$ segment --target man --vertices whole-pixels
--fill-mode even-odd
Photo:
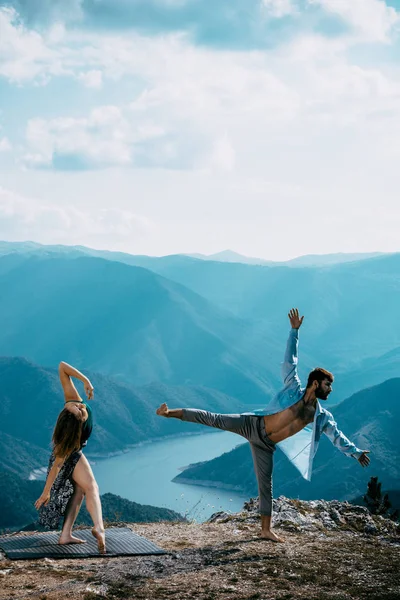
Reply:
[[[259,503],[262,528],[261,537],[277,542],[285,541],[271,529],[272,501],[272,479],[273,455],[277,443],[306,479],[310,480],[313,460],[316,453],[321,433],[325,433],[334,445],[347,455],[356,458],[363,467],[369,466],[368,451],[360,450],[339,431],[331,413],[321,407],[319,400],[326,401],[332,390],[333,374],[321,368],[315,368],[309,375],[307,385],[303,390],[297,373],[298,351],[298,333],[305,317],[299,317],[298,309],[291,309],[288,315],[291,327],[282,369],[284,387],[274,398],[260,417],[254,413],[235,415],[216,414],[196,409],[171,409],[164,403],[155,411],[158,415],[201,424],[236,433],[246,438],[250,443],[259,491]],[[312,428],[307,426],[312,423]]]

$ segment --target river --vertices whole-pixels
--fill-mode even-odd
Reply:
[[[241,509],[246,497],[236,492],[171,482],[173,478],[180,473],[182,468],[193,463],[212,459],[232,449],[242,442],[242,438],[227,432],[213,432],[199,435],[185,436],[156,441],[136,447],[123,454],[104,459],[90,460],[101,494],[110,492],[141,504],[170,508],[199,522],[206,520],[213,513],[221,510],[235,512]]]

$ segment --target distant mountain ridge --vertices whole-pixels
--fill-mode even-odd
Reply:
[[[400,253],[371,258],[359,261],[320,267],[308,267],[297,269],[205,261],[177,266],[165,261],[152,267],[164,276],[193,290],[213,303],[249,321],[249,336],[255,340],[259,334],[276,340],[283,350],[287,332],[286,310],[297,305],[306,318],[302,331],[307,331],[307,347],[302,343],[302,351],[326,363],[326,368],[343,370],[352,362],[385,353],[400,345],[400,327],[393,326],[397,319],[397,308],[400,303]]]
[[[400,346],[380,356],[367,358],[355,364],[342,373],[337,373],[337,377],[334,385],[335,397],[343,398],[346,395],[353,394],[362,389],[376,385],[382,382],[382,378],[386,379],[400,377]]]
[[[309,267],[312,266],[323,266],[363,260],[380,256],[386,254],[381,252],[361,253],[345,253],[323,254],[315,254],[305,255],[283,261],[274,261],[258,258],[245,256],[229,249],[217,253],[208,255],[202,254],[186,254],[186,256],[203,260],[220,262],[239,263],[267,266]]]
[[[32,329],[36,314],[24,324],[25,315],[32,314],[31,299],[45,307],[37,324],[44,331],[57,331],[58,325],[47,327],[49,318],[65,300],[59,281],[70,268],[67,263],[86,265],[65,280],[65,287],[77,289],[70,303],[75,310],[75,298],[79,298],[78,319],[82,324],[85,314],[92,316],[93,306],[102,303],[90,332],[91,346],[73,325],[70,332],[69,360],[138,384],[158,380],[173,384],[200,383],[239,397],[244,401],[259,406],[280,388],[279,367],[288,332],[286,310],[296,304],[306,316],[300,339],[300,371],[303,377],[315,366],[323,366],[337,374],[337,402],[365,385],[354,388],[351,378],[352,369],[358,369],[360,361],[389,353],[400,346],[400,328],[394,326],[400,301],[400,254],[385,255],[346,264],[298,269],[203,261],[180,255],[159,258],[122,255],[121,261],[141,263],[141,277],[137,267],[120,265],[118,253],[107,253],[104,282],[96,281],[97,294],[91,282],[98,280],[102,259],[82,256],[81,247],[39,246],[40,253],[32,257],[19,245],[20,253],[9,253],[0,258],[0,283],[4,290],[12,289],[5,306],[0,302],[0,326],[10,306],[16,314],[12,319],[6,318],[4,330],[13,325],[11,340],[0,344],[0,352],[7,355],[23,354],[41,364],[52,364],[54,355],[60,352],[52,338],[39,349],[31,347],[44,335],[24,335]],[[98,341],[98,324],[108,323],[120,312],[116,329],[108,327],[110,349],[105,357],[101,355],[104,343]],[[374,370],[377,375],[365,384],[379,383],[396,375],[394,363],[386,361]],[[150,309],[147,326],[141,326],[135,307],[138,301]],[[15,278],[25,279],[26,271],[35,264],[33,277],[28,275],[26,284],[15,287]],[[36,288],[37,277],[44,289],[49,288],[44,300]],[[10,245],[0,242],[0,252],[9,252]],[[76,322],[75,313],[67,306],[64,311]],[[169,306],[154,300],[161,295]],[[126,291],[130,287],[131,307]],[[172,319],[180,325],[171,328]],[[82,294],[86,279],[89,285]],[[63,258],[57,253],[62,248]]]
[[[164,259],[168,260],[177,257],[218,262],[232,262],[256,265],[297,267],[330,265],[358,261],[389,254],[381,252],[357,253],[346,253],[314,254],[304,255],[284,261],[276,261],[246,256],[229,249],[208,255],[199,253],[183,253],[172,255],[159,256],[135,255],[128,253],[106,250],[99,250],[79,245],[72,246],[60,245],[45,245],[35,242],[28,241],[24,242],[10,242],[0,241],[0,256],[11,253],[26,254],[32,255],[37,254],[67,254],[77,257],[83,255],[104,258],[138,266],[145,266],[146,260],[149,267],[150,262]]]
[[[247,402],[261,402],[276,391],[279,384],[277,369],[270,370],[261,353],[274,355],[274,343],[268,338],[253,340],[247,336],[247,322],[222,310],[192,291],[148,270],[98,258],[82,257],[76,259],[31,257],[8,255],[0,258],[0,326],[2,333],[0,340],[0,353],[9,356],[22,355],[40,364],[55,365],[61,358],[81,368],[91,369],[137,385],[160,381],[170,384],[201,385],[214,388]]]
[[[274,461],[274,496],[284,495],[305,500],[322,498],[327,499],[350,500],[366,492],[368,480],[372,475],[378,476],[386,489],[399,489],[400,475],[400,438],[398,434],[398,425],[400,418],[400,377],[370,388],[361,391],[347,399],[334,409],[333,413],[340,429],[360,448],[371,451],[371,464],[369,468],[363,469],[354,459],[346,457],[323,436],[315,461],[311,483],[304,480],[282,452],[277,450]],[[249,444],[243,444],[232,451],[210,461],[191,466],[175,477],[177,481],[238,490],[246,494],[257,495],[257,489]]]

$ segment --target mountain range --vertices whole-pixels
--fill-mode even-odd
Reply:
[[[397,307],[400,301],[400,254],[384,255],[342,264],[294,269],[200,260],[181,255],[158,258],[92,250],[83,247],[43,246],[31,243],[13,244],[2,242],[0,248],[0,284],[4,292],[0,297],[0,323],[5,331],[0,343],[0,352],[6,355],[22,355],[40,364],[53,365],[61,357],[82,367],[88,367],[136,385],[157,381],[173,384],[199,384],[214,388],[255,406],[261,406],[280,386],[279,368],[288,330],[286,310],[296,304],[306,316],[300,339],[300,374],[304,380],[311,367],[321,365],[337,374],[337,393],[331,401],[338,402],[353,392],[396,375],[396,359],[389,356],[400,347],[400,327],[397,323]],[[365,383],[362,376],[365,368],[374,376]],[[91,252],[103,256],[107,260],[83,255]],[[60,316],[61,312],[69,327],[62,328]]]
[[[274,261],[245,256],[229,249],[220,252],[208,255],[202,254],[188,254],[187,256],[203,260],[222,262],[229,262],[259,265],[270,266],[285,266],[292,267],[321,266],[362,260],[382,255],[384,253],[373,252],[375,253],[342,253],[314,255],[306,255],[285,261]]]
[[[287,263],[268,265],[248,264],[218,260],[204,260],[184,255],[174,255],[162,257],[138,256],[123,253],[95,250],[83,247],[43,246],[31,243],[7,245],[4,241],[0,246],[0,254],[11,256],[25,260],[30,256],[75,258],[84,255],[101,258],[147,269],[194,292],[225,312],[229,312],[246,321],[246,336],[252,343],[277,344],[278,351],[283,346],[287,331],[286,311],[292,306],[298,306],[306,316],[309,337],[304,347],[304,354],[312,359],[329,363],[326,368],[342,370],[355,361],[387,353],[400,344],[400,327],[395,327],[396,311],[400,298],[400,254],[344,254],[301,257]],[[288,268],[295,263],[300,268]]]
[[[73,259],[59,258],[26,257],[19,255],[7,255],[0,258],[0,326],[2,333],[0,340],[0,353],[6,356],[23,356],[39,364],[53,366],[64,360],[80,368],[91,369],[137,385],[159,381],[171,384],[207,386],[236,397],[245,403],[265,401],[279,386],[278,364],[274,372],[268,367],[267,355],[274,355],[274,343],[266,338],[249,339],[247,322],[215,306],[194,292],[148,270],[102,259],[87,257]]]
[[[299,267],[310,266],[319,266],[358,261],[384,255],[380,252],[356,253],[312,254],[298,257],[284,261],[275,261],[246,256],[229,249],[209,255],[199,253],[172,255],[168,255],[164,257],[152,257],[144,255],[133,255],[121,252],[95,249],[84,246],[45,245],[30,241],[22,242],[10,242],[0,241],[0,256],[13,253],[29,255],[67,254],[75,257],[85,255],[104,258],[139,266],[146,266],[135,261],[151,260],[157,258],[170,260],[177,257],[182,257],[218,262],[231,262],[258,265]]]

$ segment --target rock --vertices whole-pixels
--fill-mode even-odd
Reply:
[[[344,519],[339,512],[336,507],[331,506],[330,511],[330,516],[333,521],[337,524],[345,524],[345,520]]]
[[[107,594],[108,589],[107,586],[102,584],[98,585],[92,584],[90,584],[86,586],[85,591],[99,596],[100,597],[105,597]]]
[[[346,502],[318,500],[304,501],[281,496],[273,501],[273,525],[291,531],[314,531],[323,532],[341,529],[347,531],[371,535],[387,534],[398,535],[400,531],[400,524],[379,516],[372,517],[367,508],[350,504]],[[230,514],[221,512],[213,514],[208,522],[231,522],[235,523],[242,522],[252,523],[258,521],[259,517],[258,510],[259,503],[257,498],[253,498],[245,502],[242,513]]]
[[[225,522],[229,520],[231,518],[231,514],[223,511],[213,513],[210,517],[207,522],[211,523],[216,522]]]
[[[364,533],[371,535],[376,535],[378,532],[378,528],[373,524],[367,523],[364,528]]]

